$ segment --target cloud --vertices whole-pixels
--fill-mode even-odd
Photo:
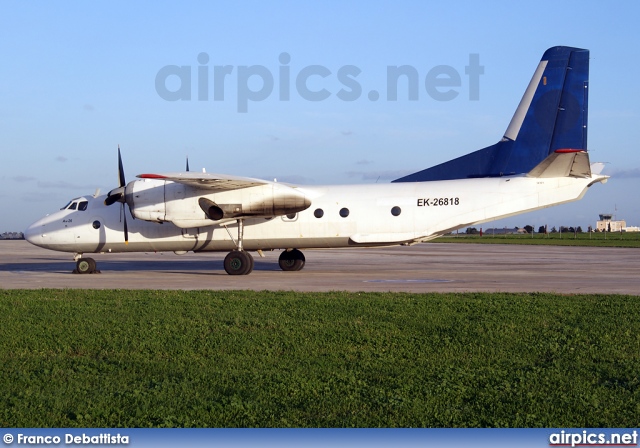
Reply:
[[[55,182],[47,181],[38,181],[37,185],[39,188],[48,189],[63,189],[84,190],[92,187],[84,185],[73,184],[68,182],[62,181],[53,181]]]
[[[37,179],[34,177],[19,175],[11,178],[13,181],[18,182],[27,182],[32,181]]]
[[[349,131],[351,130],[347,131],[343,131],[340,133],[344,136],[349,136],[353,134],[353,131]]]
[[[95,107],[93,105],[89,104],[84,104],[83,108],[86,112],[87,111],[91,112],[95,110]]]
[[[21,195],[21,200],[24,202],[29,202],[42,203],[46,202],[51,201],[51,196],[49,195],[44,195],[40,193],[30,192],[26,192]]]
[[[369,172],[359,171],[350,171],[346,173],[350,178],[359,177],[363,180],[381,180],[396,179],[412,173],[408,170],[383,170],[381,171],[373,171]]]
[[[56,161],[61,162],[66,162],[68,159],[66,157],[62,156],[59,156],[55,158]]]
[[[297,184],[310,184],[314,183],[314,179],[298,175],[284,175],[277,179],[281,182]]]
[[[374,162],[369,160],[363,159],[360,160],[355,163],[358,165],[369,165],[374,163]]]
[[[629,169],[622,169],[614,170],[609,174],[614,178],[640,178],[640,168],[631,168]]]

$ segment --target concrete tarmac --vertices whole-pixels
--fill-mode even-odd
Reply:
[[[278,267],[279,251],[266,252],[263,259],[254,253],[255,269],[249,276],[228,276],[223,269],[224,253],[207,253],[180,255],[169,253],[109,254],[86,255],[94,258],[101,273],[80,275],[71,273],[75,267],[71,254],[50,251],[33,246],[25,241],[0,241],[0,288],[7,289],[25,288],[34,289],[44,288],[226,290],[235,289],[317,291],[347,290],[353,291],[456,292],[500,292],[613,293],[640,295],[640,253],[639,249],[515,245],[429,243],[408,247],[320,250],[305,250],[306,267],[300,272],[283,272]]]

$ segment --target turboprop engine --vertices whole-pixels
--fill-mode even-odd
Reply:
[[[188,172],[183,173],[163,174],[141,174],[137,180],[126,183],[121,154],[118,146],[118,186],[108,193],[104,203],[107,207],[119,202],[122,209],[124,241],[128,243],[128,229],[125,208],[126,203],[133,218],[157,223],[170,222],[181,228],[205,227],[247,217],[270,217],[294,214],[311,206],[311,201],[301,189],[283,184],[257,179],[226,175]]]
[[[130,182],[125,189],[125,200],[134,218],[154,222],[170,222],[181,228],[203,227],[223,223],[244,217],[270,217],[293,214],[306,209],[311,205],[311,200],[300,190],[283,184],[269,183],[243,188],[212,192],[210,188],[193,186],[166,180],[145,178]]]

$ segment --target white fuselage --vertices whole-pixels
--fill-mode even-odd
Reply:
[[[285,216],[245,218],[244,223],[244,249],[248,251],[296,248],[324,248],[410,244],[429,240],[456,229],[508,216],[580,199],[591,184],[604,180],[605,176],[593,175],[587,178],[532,178],[523,176],[426,182],[356,185],[293,187],[310,199],[311,205],[303,211]],[[196,211],[199,225],[193,227],[177,226],[168,221],[161,223],[132,218],[127,206],[117,203],[110,206],[104,206],[105,196],[78,198],[88,202],[85,210],[61,210],[37,221],[26,230],[25,237],[33,244],[53,250],[78,253],[161,251],[230,251],[236,247],[237,227],[235,220],[218,223],[208,220],[197,206],[197,195],[167,199],[166,208]],[[127,213],[129,242],[125,245],[122,218],[122,212]],[[255,187],[239,190],[246,196]],[[348,209],[348,216],[341,216],[341,209]],[[168,188],[173,182],[163,180]]]

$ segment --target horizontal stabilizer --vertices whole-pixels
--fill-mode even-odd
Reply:
[[[573,177],[586,178],[591,177],[591,172],[588,154],[586,151],[576,150],[557,150],[546,158],[528,173],[526,177],[542,178],[565,177]]]

